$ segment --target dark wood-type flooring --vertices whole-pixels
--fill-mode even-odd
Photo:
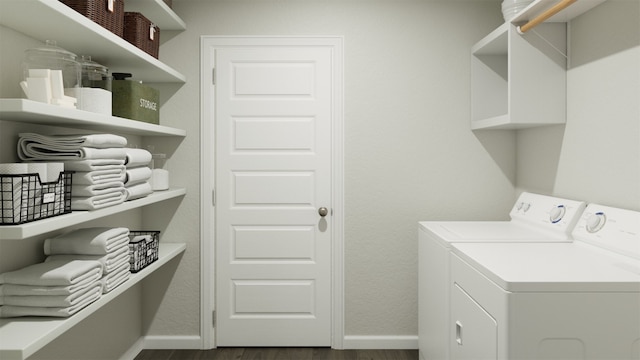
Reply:
[[[418,360],[418,350],[335,350],[328,348],[220,348],[209,350],[144,350],[133,360]]]

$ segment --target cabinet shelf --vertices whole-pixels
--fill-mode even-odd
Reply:
[[[147,18],[160,28],[161,31],[166,30],[180,30],[182,31],[186,29],[186,25],[182,19],[178,17],[168,5],[162,0],[125,0],[125,11],[136,12],[140,12]]]
[[[177,256],[186,250],[185,243],[160,243],[158,259],[154,262],[139,272],[131,275],[130,279],[77,313],[68,318],[60,319],[56,318],[34,317],[0,319],[0,356],[3,360],[24,359],[28,357],[101,308]]]
[[[575,2],[555,15],[544,21],[546,22],[567,22],[576,17],[605,2],[607,0],[581,0]],[[535,0],[513,18],[509,22],[516,24],[520,24],[528,21],[534,18],[538,15],[557,3],[558,3],[558,0]]]
[[[163,201],[182,196],[186,194],[186,189],[171,189],[164,191],[157,191],[143,198],[125,202],[121,204],[91,211],[74,211],[68,214],[61,215],[35,221],[20,225],[14,225],[0,226],[0,240],[19,240],[54,231],[111,215]]]
[[[114,34],[57,0],[2,0],[0,19],[0,25],[6,26],[41,41],[48,40],[56,40],[59,46],[78,55],[90,55],[96,61],[108,67],[111,72],[119,72],[132,73],[134,80],[159,83],[185,83],[187,77],[118,36]]]
[[[70,109],[29,100],[23,99],[0,99],[0,120],[55,126],[67,126],[80,128],[89,130],[108,131],[120,131],[125,133],[146,136],[186,136],[185,130],[163,126],[117,117],[74,109]]]

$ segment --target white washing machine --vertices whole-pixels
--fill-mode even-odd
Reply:
[[[421,360],[436,360],[449,359],[449,342],[450,331],[449,327],[450,295],[450,251],[452,243],[501,242],[565,242],[570,241],[570,234],[585,207],[585,202],[523,192],[515,203],[510,212],[510,221],[427,221],[419,223],[419,349]]]
[[[451,255],[451,328],[450,351],[451,359],[558,359],[567,360],[640,359],[640,212],[618,209],[589,203],[572,234],[574,239],[573,243],[461,243],[453,245]]]

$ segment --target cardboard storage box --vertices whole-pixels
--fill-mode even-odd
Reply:
[[[159,90],[138,82],[124,79],[132,74],[125,74],[113,73],[114,79],[112,82],[112,115],[116,116],[155,124],[159,124],[159,112],[160,108],[159,99]]]

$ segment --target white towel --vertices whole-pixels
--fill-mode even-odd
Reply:
[[[78,171],[72,174],[72,186],[81,185],[97,185],[104,184],[115,181],[124,182],[126,178],[125,168],[123,165],[116,168],[110,169],[87,171]]]
[[[103,195],[99,195],[88,197],[71,197],[71,210],[95,210],[103,208],[120,204],[124,202],[126,194],[123,187],[122,190]]]
[[[65,170],[76,171],[94,171],[99,170],[120,169],[124,165],[125,159],[89,159],[87,160],[69,160],[64,162]]]
[[[53,238],[46,239],[44,243],[44,251],[45,255],[71,254],[98,255],[105,255],[111,252],[120,250],[120,248],[129,242],[129,229],[122,227],[117,227],[113,228],[107,227],[91,227],[78,229],[58,236]]]
[[[4,273],[0,275],[0,283],[5,284],[10,284],[40,286],[66,286],[73,285],[88,281],[88,279],[97,280],[102,276],[103,270],[102,266],[98,261],[82,260],[74,260],[72,261],[53,261],[40,263],[28,266],[19,270]]]
[[[49,296],[0,296],[1,305],[7,305],[31,307],[66,307],[75,306],[86,301],[86,299],[95,297],[96,292],[99,295],[103,293],[102,285],[102,281],[98,280],[91,285],[81,290],[69,295]]]
[[[86,134],[52,135],[45,135],[33,133],[20,133],[19,136],[22,141],[35,142],[64,149],[77,149],[81,147],[104,148],[121,148],[127,146],[127,139],[121,136],[110,134]]]
[[[97,280],[88,278],[73,285],[65,286],[36,286],[28,285],[6,284],[0,285],[0,296],[68,296],[82,290],[91,285]]]
[[[152,154],[148,151],[143,149],[131,148],[125,148],[126,157],[125,164],[126,168],[131,168],[143,166],[148,166],[152,159]]]
[[[140,198],[147,196],[153,192],[151,185],[147,182],[137,184],[130,187],[125,187],[126,196],[126,200],[132,200]]]
[[[79,149],[71,150],[58,150],[35,143],[26,143],[18,141],[18,157],[22,160],[58,160],[62,161],[67,160],[111,159],[125,159],[126,154],[123,148],[108,148],[102,149],[87,147],[80,147]]]
[[[0,306],[0,317],[4,318],[28,316],[66,317],[71,316],[100,298],[102,294],[91,293],[91,296],[86,298],[81,302],[73,306],[67,307],[37,307],[15,306]]]
[[[103,287],[103,293],[107,293],[111,291],[121,284],[128,280],[131,277],[130,266],[131,265],[127,264],[122,266],[117,270],[112,273],[106,275],[101,279]]]
[[[120,192],[125,187],[123,182],[114,181],[109,183],[94,185],[78,185],[72,184],[71,193],[72,197],[85,197],[101,195],[109,194],[115,192]]]
[[[124,262],[129,263],[130,257],[128,244],[124,243],[120,248],[114,250],[108,254],[104,255],[67,254],[51,255],[46,258],[45,261],[60,260],[93,260],[98,261],[103,265],[104,271],[104,275],[113,272],[123,265]]]
[[[146,166],[131,168],[126,169],[125,186],[129,187],[129,186],[140,183],[146,182],[151,178],[152,174],[152,170]]]

